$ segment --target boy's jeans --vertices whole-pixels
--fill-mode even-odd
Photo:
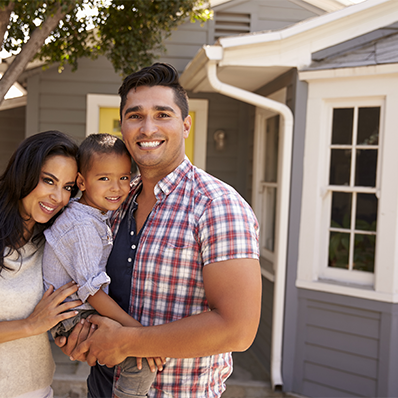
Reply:
[[[120,372],[119,378],[114,378],[113,393],[119,398],[129,398],[133,397],[138,398],[142,398],[147,397],[148,392],[156,376],[156,372],[152,373],[149,367],[147,360],[143,358],[141,371],[137,367],[137,362],[135,357],[127,357],[119,366],[121,371]]]

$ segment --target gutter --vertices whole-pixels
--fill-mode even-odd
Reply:
[[[253,105],[258,107],[276,112],[281,116],[280,129],[280,142],[282,146],[282,154],[280,163],[279,176],[280,187],[278,191],[279,201],[280,205],[277,211],[276,218],[276,244],[274,250],[274,259],[275,275],[272,332],[271,359],[271,382],[274,390],[283,386],[282,369],[283,320],[284,316],[286,265],[287,252],[290,187],[292,142],[293,138],[293,116],[291,111],[286,105],[254,93],[221,82],[217,76],[217,62],[222,59],[222,50],[215,53],[207,52],[205,47],[206,53],[209,59],[205,66],[208,80],[212,88],[217,92],[224,95]]]

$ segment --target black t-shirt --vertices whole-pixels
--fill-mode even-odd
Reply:
[[[136,209],[137,205],[135,201],[132,201],[132,206],[131,210],[127,212],[121,223],[117,234],[114,240],[113,247],[106,266],[107,274],[111,277],[111,282],[109,288],[109,294],[124,311],[128,312],[129,308],[131,289],[131,281],[132,273],[136,252],[141,234],[142,228],[138,235],[136,232],[136,225],[133,213]],[[89,392],[87,397],[94,398],[111,398],[113,382],[114,368],[109,368],[96,364],[91,370],[87,383]],[[130,216],[130,229],[128,221]]]

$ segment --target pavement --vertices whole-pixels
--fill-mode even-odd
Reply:
[[[266,371],[249,350],[247,352],[241,353],[233,353],[234,363],[234,371],[231,377],[227,381],[227,389],[222,396],[222,398],[286,398],[290,397],[298,398],[299,396],[278,391],[273,391],[268,375]],[[56,369],[52,386],[54,391],[54,398],[82,398],[87,396],[86,379],[90,369],[86,363],[75,362],[70,360],[53,342],[51,342],[53,354],[56,364]]]

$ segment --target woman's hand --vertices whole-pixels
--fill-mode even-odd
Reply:
[[[78,290],[78,285],[73,281],[64,285],[55,291],[52,286],[45,292],[42,298],[36,306],[32,313],[26,319],[26,323],[29,335],[35,335],[43,333],[50,329],[61,321],[72,317],[76,315],[77,311],[68,311],[82,304],[81,300],[70,301],[63,303],[66,298]]]
[[[75,311],[67,311],[82,304],[80,300],[63,303],[66,298],[77,291],[78,287],[73,281],[54,291],[53,286],[47,290],[30,315],[24,319],[0,322],[0,343],[11,341],[40,334],[45,332],[61,321],[72,317],[76,315]]]

